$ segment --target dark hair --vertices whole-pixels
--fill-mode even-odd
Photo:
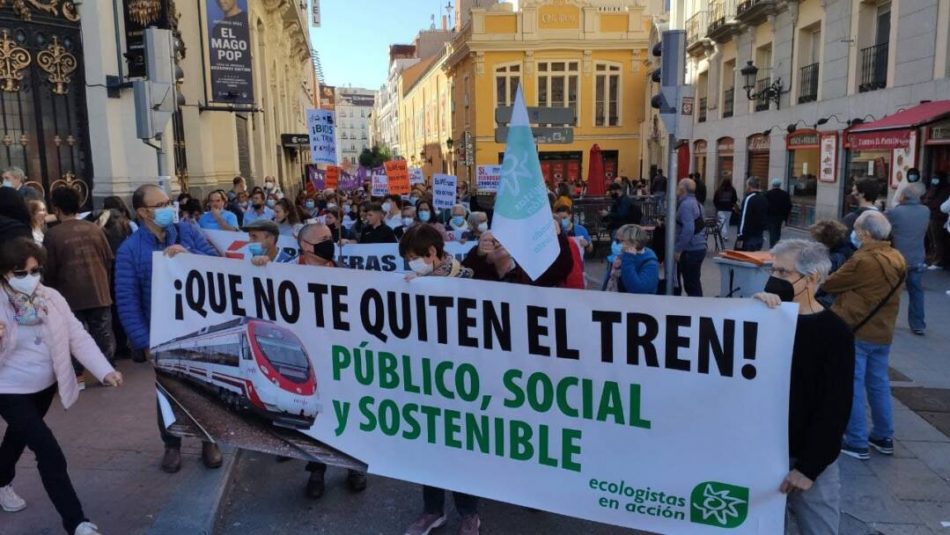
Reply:
[[[863,196],[866,201],[872,203],[876,201],[880,194],[880,187],[877,181],[871,178],[863,178],[856,181],[854,184],[855,189]]]
[[[614,182],[613,184],[612,182],[608,188],[610,190],[621,190],[622,188],[623,187],[619,184]]]
[[[364,204],[363,213],[372,212],[378,212],[382,213],[384,211],[380,203],[374,202],[369,202]]]
[[[418,218],[418,214],[421,205],[425,205],[430,213],[434,210],[431,203],[428,199],[424,198],[420,198],[417,202],[415,206],[417,214],[417,220]]]
[[[431,225],[416,225],[409,228],[405,233],[399,243],[399,255],[405,258],[410,253],[420,257],[428,256],[430,247],[434,247],[438,258],[443,258],[444,252],[444,241],[441,233]]]
[[[232,184],[235,186],[239,185],[244,179],[243,177],[239,175],[240,176],[235,176],[232,181]]]
[[[187,192],[183,192],[178,195],[177,200],[181,206],[187,203],[193,197]]]
[[[568,184],[562,181],[557,186],[557,194],[560,196],[566,196],[570,197],[570,188]]]
[[[69,216],[77,214],[80,208],[80,200],[79,193],[70,187],[61,187],[54,189],[51,193],[51,206],[56,209],[60,210],[64,215]]]
[[[144,199],[148,191],[155,189],[160,190],[159,186],[152,184],[146,184],[141,186],[140,186],[133,192],[132,201],[133,211],[145,207],[145,201]]]
[[[401,209],[403,205],[404,204],[400,195],[395,195],[395,194],[387,197],[385,198],[391,201],[395,206]]]
[[[250,193],[249,197],[251,197],[251,198],[256,195],[260,195],[262,198],[266,198],[266,194],[264,193],[263,189],[259,187],[254,187]]]
[[[338,206],[333,208],[328,208],[324,211],[326,215],[333,215],[338,221],[342,221],[342,211]]]
[[[845,225],[836,220],[823,220],[815,223],[808,228],[810,236],[816,241],[824,245],[830,250],[834,250],[839,244],[845,240],[848,235],[848,230]]]
[[[117,196],[109,196],[104,198],[103,203],[103,209],[108,209],[117,210],[128,219],[132,219],[131,213],[122,198]]]
[[[717,193],[718,192],[724,191],[728,189],[733,189],[732,180],[731,178],[724,178],[717,189]]]
[[[0,214],[15,220],[19,221],[32,228],[30,213],[25,201],[18,191],[12,188],[0,187]]]
[[[199,200],[194,198],[189,198],[180,209],[187,214],[196,215],[200,215],[203,211],[201,204]]]
[[[276,201],[275,207],[280,206],[287,214],[286,223],[293,225],[300,223],[300,218],[297,209],[290,202],[287,198],[283,198]]]
[[[6,241],[0,247],[0,274],[4,274],[24,267],[29,258],[35,258],[40,265],[45,264],[47,255],[45,249],[31,238],[20,237],[15,239]]]

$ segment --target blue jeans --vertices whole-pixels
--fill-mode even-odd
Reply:
[[[912,330],[924,330],[926,326],[924,310],[924,294],[922,286],[922,276],[926,268],[923,266],[916,266],[908,269],[906,280],[906,287],[908,295],[908,315],[909,325]]]
[[[853,401],[850,417],[845,434],[845,441],[848,446],[856,448],[868,448],[868,437],[876,439],[892,438],[894,434],[888,368],[890,345],[876,344],[855,340],[855,368]],[[867,427],[865,397],[870,405],[873,426],[869,436]]]

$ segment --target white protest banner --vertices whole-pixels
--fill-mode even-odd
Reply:
[[[318,164],[336,165],[335,117],[333,111],[318,109],[307,109],[308,131],[312,162]]]
[[[341,247],[337,246],[334,256],[341,267],[354,269],[403,273],[411,271],[406,263],[399,255],[397,242],[387,244],[348,244]],[[247,233],[241,232],[201,229],[206,238],[225,258],[240,259],[247,259],[249,238]],[[477,244],[474,240],[463,243],[453,241],[445,243],[445,251],[461,261]],[[297,240],[290,236],[280,235],[278,239],[278,247],[285,251],[295,259],[299,254]]]
[[[371,196],[376,197],[383,197],[389,195],[388,182],[388,178],[385,173],[378,173],[374,172],[372,175],[371,188]]]
[[[267,426],[269,420],[293,428],[367,465],[371,473],[621,526],[674,535],[772,534],[784,532],[785,497],[777,489],[788,471],[788,391],[797,307],[787,303],[772,311],[756,300],[681,298],[556,289],[438,277],[420,277],[408,282],[401,275],[272,263],[264,267],[195,255],[166,256],[153,255],[151,351],[161,378],[169,376],[187,389],[206,389],[226,402],[217,403],[202,395],[198,407]],[[266,432],[243,435],[208,426],[213,439],[255,448],[253,441],[268,439]],[[201,349],[208,337],[227,331],[237,352],[231,357],[224,346],[206,359]]]
[[[496,165],[479,165],[477,168],[476,183],[477,191],[482,192],[497,192],[500,179],[502,166]]]
[[[249,235],[245,232],[201,229],[205,237],[219,252],[223,257],[240,260],[250,258],[248,248],[250,241]],[[278,235],[277,245],[285,254],[284,256],[296,261],[299,252],[297,240],[293,236],[283,235]]]
[[[410,184],[413,185],[424,184],[425,182],[424,174],[422,169],[417,167],[409,167]]]
[[[492,234],[506,249],[532,280],[536,280],[550,267],[560,252],[551,209],[533,135],[529,122],[521,85],[517,91],[508,130],[508,136],[502,168],[500,183],[494,206],[494,215],[492,223]]]
[[[452,175],[438,174],[433,174],[433,206],[435,210],[451,209],[456,202],[457,193],[457,177]]]

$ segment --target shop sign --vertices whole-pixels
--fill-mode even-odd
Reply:
[[[707,152],[707,142],[704,140],[699,140],[694,143],[694,153],[698,154]]]
[[[900,130],[850,133],[848,137],[851,151],[863,151],[886,150],[901,148],[908,148],[911,130]]]
[[[819,181],[831,183],[836,181],[837,160],[838,150],[838,136],[836,132],[826,132],[820,134],[819,174]]]
[[[769,151],[770,140],[768,136],[759,134],[748,137],[747,148],[748,152],[765,152]]]
[[[942,124],[940,125],[935,125],[929,128],[928,140],[927,144],[950,144],[950,124]]]
[[[786,136],[787,150],[810,149],[814,149],[819,148],[819,134],[815,131],[799,131]]]
[[[717,152],[720,154],[726,154],[731,155],[734,151],[734,142],[733,138],[725,137],[727,138],[721,138],[717,143]]]

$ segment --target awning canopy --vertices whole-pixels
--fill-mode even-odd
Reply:
[[[950,100],[943,100],[920,104],[875,121],[854,126],[847,131],[848,144],[852,150],[866,150],[871,151],[878,150],[905,149],[909,147],[912,130],[917,127],[950,116]]]

